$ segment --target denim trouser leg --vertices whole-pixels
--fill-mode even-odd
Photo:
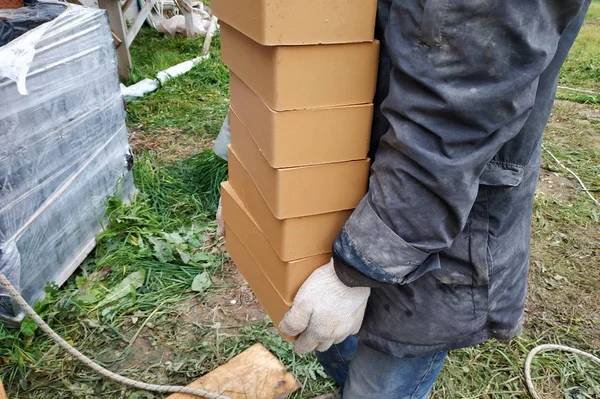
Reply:
[[[338,344],[334,344],[331,348],[324,352],[314,352],[317,358],[330,378],[334,379],[339,385],[342,390],[348,377],[350,361],[355,357],[357,351],[358,343],[357,337],[350,336],[342,342]]]
[[[428,356],[419,358],[397,358],[378,352],[359,343],[356,337],[350,336],[340,344],[334,345],[328,350],[324,352],[314,352],[328,375],[338,383],[342,389],[345,399],[362,399],[366,398],[395,399],[423,399],[427,397],[440,371],[446,356],[445,351]]]
[[[412,358],[399,358],[384,354],[374,350],[359,342],[357,354],[350,364],[349,374],[343,392],[343,399],[363,399],[367,398],[390,399],[424,399],[428,396],[445,360],[447,353],[443,352],[435,353],[429,356]]]

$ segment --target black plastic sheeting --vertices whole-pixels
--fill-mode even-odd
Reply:
[[[3,46],[18,37],[42,24],[53,20],[66,9],[66,5],[39,2],[35,0],[27,0],[23,8],[13,9],[0,9],[0,46]]]

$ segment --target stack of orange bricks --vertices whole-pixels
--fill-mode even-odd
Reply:
[[[231,144],[229,148],[229,181],[222,185],[223,213],[226,225],[226,249],[276,326],[289,309],[299,287],[314,270],[330,261],[333,240],[366,191],[369,165],[368,153],[378,61],[379,43],[373,40],[376,8],[376,0],[212,0],[213,11],[220,20],[222,57],[230,72],[231,110],[230,118]]]

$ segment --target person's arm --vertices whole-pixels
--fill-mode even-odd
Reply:
[[[390,130],[382,138],[371,173],[368,192],[340,233],[333,247],[336,274],[347,286],[375,286],[382,283],[407,283],[440,266],[437,252],[448,248],[463,229],[478,192],[481,173],[513,173],[515,186],[522,171],[518,165],[503,165],[501,160],[489,163],[502,146],[520,131],[533,106],[539,76],[552,60],[561,34],[578,12],[584,1],[514,1],[486,2],[427,0],[423,9],[409,1],[394,2],[386,32],[392,67],[389,94],[381,109],[390,123]]]

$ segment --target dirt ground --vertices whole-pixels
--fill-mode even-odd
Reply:
[[[537,192],[538,213],[534,215],[528,310],[528,326],[536,331],[552,329],[574,343],[594,348],[600,347],[600,269],[597,264],[600,258],[600,226],[597,215],[600,210],[592,205],[592,201],[586,198],[580,185],[571,175],[547,157],[542,166]],[[595,154],[600,153],[600,107],[562,101],[557,101],[546,132],[546,140],[556,147],[556,151],[572,160],[570,167],[581,166],[580,177],[597,198],[600,184],[600,168]],[[588,201],[585,208],[581,208],[580,201]]]
[[[129,137],[131,146],[138,152],[149,151],[153,152],[157,159],[166,162],[184,159],[205,149],[212,147],[212,139],[208,138],[200,138],[196,135],[189,134],[184,130],[176,128],[164,129],[148,129],[139,123],[138,125],[128,127]]]

